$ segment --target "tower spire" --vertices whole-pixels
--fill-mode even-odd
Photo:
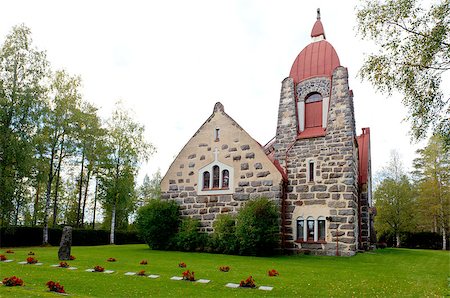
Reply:
[[[326,39],[322,23],[321,22],[320,8],[317,8],[317,19],[313,27],[311,32],[311,36],[315,41],[318,40]]]
[[[320,20],[321,19],[320,12],[320,8],[317,8],[317,20]]]

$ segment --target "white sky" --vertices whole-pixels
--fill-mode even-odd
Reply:
[[[257,141],[264,144],[275,135],[281,82],[289,73],[296,56],[311,41],[310,33],[316,18],[316,8],[320,7],[327,40],[333,45],[339,56],[341,64],[349,69],[350,86],[353,90],[357,133],[360,134],[362,127],[370,127],[373,175],[387,164],[391,149],[399,150],[406,168],[410,167],[417,145],[410,145],[408,133],[409,125],[401,121],[407,113],[398,96],[387,99],[384,95],[376,94],[370,83],[363,83],[356,76],[365,54],[371,51],[370,44],[361,42],[356,33],[355,1],[300,1],[296,0],[270,1],[259,0],[249,1],[182,0],[148,1],[34,1],[14,0],[1,3],[0,40],[1,45],[13,26],[22,23],[31,28],[35,46],[47,52],[48,58],[54,70],[63,68],[73,75],[81,75],[83,83],[82,92],[85,99],[99,106],[102,117],[108,117],[116,100],[121,99],[126,107],[134,110],[136,120],[145,125],[147,140],[154,144],[158,151],[141,169],[138,184],[146,173],[151,176],[159,167],[163,176],[176,155],[212,112],[215,102],[220,101],[225,107],[225,111],[234,119]]]

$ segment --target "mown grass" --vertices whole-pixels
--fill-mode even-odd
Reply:
[[[0,263],[0,278],[16,275],[24,280],[25,287],[12,287],[0,286],[0,297],[54,297],[58,294],[48,292],[45,285],[48,280],[59,281],[71,296],[80,297],[198,297],[229,296],[308,297],[417,297],[444,296],[448,295],[450,256],[449,252],[422,250],[394,249],[378,250],[374,252],[359,254],[353,257],[323,257],[299,255],[295,256],[279,256],[267,258],[179,252],[151,251],[146,245],[124,245],[116,246],[72,247],[72,253],[78,259],[67,262],[79,270],[71,270],[49,267],[59,263],[57,256],[58,247],[13,248],[15,254],[5,254],[6,249],[1,249],[0,253],[16,261],[9,263]],[[229,282],[237,283],[251,274],[258,285],[273,286],[274,290],[269,292],[253,289],[231,289],[224,286]],[[211,283],[205,284],[169,280],[173,276],[181,276],[183,269],[178,267],[179,262],[185,262],[188,269],[195,272],[196,278],[211,279]],[[42,266],[22,265],[16,263],[26,259],[29,251],[33,251]],[[161,278],[155,279],[136,276],[125,276],[124,272],[144,270],[149,274],[159,274]],[[114,274],[92,273],[84,271],[97,265],[103,266],[108,270],[114,270]],[[269,277],[267,271],[271,269],[275,269],[281,274],[276,277]],[[220,272],[218,266],[231,266],[230,272]],[[109,257],[117,258],[117,262],[106,262]],[[148,259],[148,265],[138,264],[143,259]]]

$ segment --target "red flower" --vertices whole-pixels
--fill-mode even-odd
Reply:
[[[143,260],[139,263],[142,265],[147,265],[148,264],[147,260]]]
[[[104,267],[98,266],[98,265],[94,267],[94,271],[97,272],[103,272],[104,271]]]
[[[33,257],[28,257],[26,260],[28,264],[35,264],[39,261]]]
[[[107,261],[110,262],[116,262],[116,259],[114,258],[108,258]]]
[[[71,255],[70,254],[69,260],[74,260],[77,258],[75,256]]]
[[[195,281],[195,279],[194,272],[189,272],[191,271],[187,270],[182,273],[183,277],[183,280],[191,281]]]
[[[142,276],[146,276],[145,271],[146,270],[139,270],[141,271],[137,272],[137,275]]]
[[[0,261],[3,261],[7,260],[6,256],[2,254],[0,254]]]
[[[179,263],[178,266],[182,268],[186,268],[186,264],[183,262]]]
[[[11,250],[9,249],[5,251],[7,252],[5,253],[13,254],[11,253],[15,253]]]
[[[5,286],[22,286],[23,284],[23,280],[15,276],[13,276],[8,278],[8,277],[3,279],[2,282]]]
[[[58,282],[48,281],[46,284],[50,291],[56,292],[59,293],[66,293],[63,286]]]
[[[268,271],[268,275],[272,277],[274,276],[278,276],[279,275],[278,271],[277,271],[274,269]]]
[[[59,263],[59,267],[66,268],[70,267],[68,266],[70,265],[66,262],[64,261]]]
[[[249,276],[245,281],[243,280],[241,281],[239,286],[242,287],[247,287],[252,288],[256,287],[254,279],[253,280],[252,276]]]
[[[229,266],[223,266],[219,267],[219,270],[223,272],[227,272],[231,269],[230,268]]]

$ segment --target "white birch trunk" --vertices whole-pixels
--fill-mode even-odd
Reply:
[[[112,210],[111,227],[110,240],[110,244],[114,244],[114,238],[115,222],[116,205],[114,202]]]

